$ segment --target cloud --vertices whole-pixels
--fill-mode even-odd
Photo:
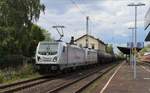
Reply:
[[[45,14],[41,14],[41,16],[37,24],[51,32],[53,37],[56,39],[59,37],[55,29],[52,28],[53,25],[63,25],[65,26],[64,30],[65,38],[64,36],[64,41],[69,42],[71,36],[75,36],[75,38],[76,38],[84,34],[85,34],[86,30],[86,16],[87,14],[90,18],[89,25],[89,30],[90,34],[105,41],[107,43],[114,43],[114,42],[119,45],[124,44],[128,41],[131,34],[129,29],[127,28],[134,25],[134,9],[133,7],[129,7],[126,5],[132,2],[138,3],[137,2],[142,2],[148,4],[144,7],[142,7],[138,8],[138,27],[140,30],[144,29],[143,23],[145,14],[148,9],[149,5],[150,4],[148,0],[98,0],[94,0],[96,1],[90,0],[74,0],[78,6],[74,5],[70,0],[55,1],[51,0],[42,0],[42,3],[46,4],[46,9]],[[140,38],[142,42],[145,39],[141,38]],[[146,33],[148,32],[144,32],[142,33]],[[113,40],[111,39],[114,38]]]

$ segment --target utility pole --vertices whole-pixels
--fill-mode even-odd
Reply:
[[[86,48],[90,47],[89,46],[88,34],[89,32],[89,16],[87,16],[86,19]]]
[[[53,26],[51,27],[56,28],[57,31],[60,36],[59,41],[61,40],[64,35],[63,31],[63,27],[64,28],[66,27],[59,25],[55,25],[57,26]],[[61,32],[60,30],[61,28]]]
[[[136,4],[132,3],[127,5],[130,6],[135,7],[135,35],[134,48],[134,55],[133,53],[134,57],[134,79],[136,79],[136,54],[137,50],[136,52],[137,42],[137,7],[140,6],[145,6],[145,4],[141,3]]]

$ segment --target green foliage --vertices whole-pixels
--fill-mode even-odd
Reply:
[[[3,69],[9,67],[16,68],[23,65],[25,61],[25,57],[20,55],[5,55],[4,57],[0,59],[0,69]]]
[[[3,83],[4,82],[4,78],[5,78],[3,73],[4,72],[0,71],[0,83]]]
[[[121,60],[119,59],[125,59],[125,56],[124,55],[120,50],[117,55],[117,59]]]
[[[113,48],[112,44],[108,45],[107,44],[106,51],[107,53],[114,54]]]
[[[20,47],[18,46],[17,45],[17,41],[15,41],[15,35],[14,37],[15,29],[13,27],[9,27],[5,28],[6,27],[0,27],[0,47],[1,55],[6,55],[9,51],[10,54],[13,53],[19,52],[19,49],[17,52],[17,47]],[[13,47],[13,51],[12,49]]]
[[[142,55],[144,55],[145,52],[149,52],[150,50],[150,44],[149,44],[143,48],[139,53]]]
[[[27,78],[32,77],[38,75],[38,73],[36,73],[32,64],[25,64],[23,67],[13,68],[10,67],[3,70],[0,70],[0,83],[10,82],[15,81],[19,79]]]
[[[18,31],[23,30],[22,27],[26,26],[27,28],[30,27],[31,27],[32,21],[37,21],[39,18],[41,10],[42,11],[44,11],[45,7],[43,4],[40,4],[40,0],[0,0],[0,9],[1,13],[0,17],[1,17],[0,23],[1,27],[2,25],[7,26],[12,26],[12,25],[16,27]]]
[[[25,62],[22,61],[25,60],[26,57],[31,57],[35,55],[35,50],[37,45],[39,41],[47,40],[51,40],[50,35],[47,31],[38,26],[34,24],[33,23],[39,19],[41,11],[42,12],[44,12],[45,8],[46,7],[42,4],[41,4],[40,0],[0,0],[0,69],[5,68],[5,70],[0,71],[0,82],[3,82],[8,80],[15,79],[28,76],[29,75],[34,73],[33,66],[29,65],[25,66],[22,67],[22,66]],[[19,69],[17,68],[20,67]]]
[[[26,64],[25,66],[24,64],[24,68],[23,66],[20,71],[18,72],[19,74],[17,75],[21,78],[25,78],[29,75],[32,75],[35,71],[34,72],[34,67],[30,64]]]
[[[43,40],[48,41],[52,41],[51,34],[47,31],[43,29],[43,32],[45,33],[43,33],[45,37],[45,39]]]
[[[31,32],[30,34],[31,38],[30,43],[28,47],[30,49],[26,50],[29,51],[28,56],[33,56],[35,54],[36,48],[38,44],[39,40],[40,41],[46,40],[51,41],[51,38],[49,33],[48,32],[48,31],[44,30],[46,29],[43,29],[36,25],[32,25]]]
[[[34,54],[34,52],[38,42],[47,39],[45,40],[50,40],[50,34],[48,38],[47,34],[48,35],[47,31],[43,29],[38,26],[33,24],[33,22],[38,20],[41,12],[45,10],[45,6],[39,2],[41,1],[39,0],[0,0],[0,53],[0,57],[4,55],[18,54],[20,55],[29,56],[33,56]]]

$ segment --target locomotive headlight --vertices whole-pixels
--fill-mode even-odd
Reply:
[[[55,62],[57,61],[57,57],[55,56],[53,59],[54,63]]]

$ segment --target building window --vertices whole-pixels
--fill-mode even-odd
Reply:
[[[79,44],[79,47],[82,47],[82,44]]]
[[[90,46],[87,44],[85,44],[85,47],[88,48]]]
[[[90,44],[93,46],[90,48],[95,49],[95,45],[94,44]]]

